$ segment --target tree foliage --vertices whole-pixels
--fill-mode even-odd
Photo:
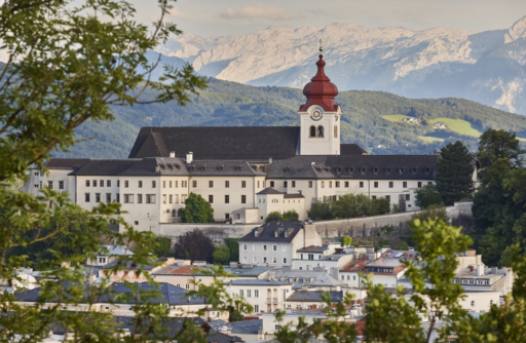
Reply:
[[[516,244],[521,244],[523,235],[521,218],[526,210],[526,195],[524,191],[526,183],[526,175],[520,159],[521,152],[519,143],[514,134],[499,130],[489,130],[481,136],[479,149],[477,156],[480,166],[479,174],[480,180],[480,186],[474,197],[473,213],[476,227],[476,242],[484,257],[486,263],[511,265],[513,259],[519,258],[520,254],[524,253],[523,249],[517,249]]]
[[[159,11],[159,16],[152,25],[141,24],[135,19],[135,7],[126,0],[7,0],[0,3],[0,48],[6,59],[0,66],[0,256],[0,280],[10,286],[20,280],[20,267],[31,267],[41,271],[39,301],[32,306],[18,306],[15,294],[4,292],[0,294],[0,342],[37,342],[46,339],[52,327],[63,326],[74,342],[116,342],[124,340],[123,331],[110,314],[95,312],[70,312],[61,310],[64,303],[75,305],[82,303],[92,307],[95,298],[85,294],[102,295],[108,292],[108,279],[98,283],[88,283],[89,278],[82,264],[100,252],[104,244],[124,245],[133,251],[133,255],[119,258],[107,277],[133,264],[137,275],[150,279],[145,266],[154,264],[155,240],[151,233],[136,232],[119,217],[119,204],[102,204],[90,210],[85,210],[73,204],[63,195],[44,189],[38,198],[19,192],[17,183],[32,164],[43,168],[50,153],[57,149],[68,149],[75,141],[75,130],[85,121],[113,120],[112,106],[162,102],[172,100],[180,104],[186,103],[192,95],[205,86],[204,79],[195,75],[190,65],[177,70],[165,70],[158,83],[149,77],[159,63],[148,61],[147,52],[179,32],[175,25],[165,22],[173,1],[166,0],[152,1]],[[167,314],[166,305],[144,302],[133,306],[135,328],[126,339],[135,342],[156,340],[160,322]],[[149,89],[151,97],[145,97],[145,89]],[[120,228],[119,233],[113,229],[117,223]],[[47,309],[46,303],[56,303]]]
[[[442,198],[435,185],[426,185],[416,191],[416,205],[422,209],[426,209],[430,207],[442,206],[443,204]]]
[[[470,198],[474,189],[473,182],[473,174],[474,168],[473,161],[473,157],[466,146],[462,142],[458,141],[457,142],[448,144],[442,148],[437,161],[436,190],[440,193],[443,202],[448,206],[453,205],[454,202]]]
[[[292,210],[281,213],[276,211],[272,212],[269,213],[265,219],[265,223],[271,222],[274,221],[296,221],[300,218],[297,212],[293,210]]]
[[[213,213],[213,209],[211,206],[200,194],[191,193],[185,201],[185,207],[181,211],[181,218],[182,222],[189,223],[209,223],[214,221]]]
[[[371,216],[385,214],[390,212],[390,204],[388,198],[380,198],[374,199],[362,194],[347,194],[340,197],[336,200],[325,202],[315,202],[313,203],[309,212],[309,217],[314,220],[342,219],[347,218],[352,218],[366,216]]]
[[[230,261],[230,252],[229,248],[225,245],[219,245],[214,248],[213,253],[213,261],[215,264],[224,265],[228,264]]]
[[[213,261],[213,256],[214,246],[212,240],[201,231],[195,228],[194,230],[186,233],[178,237],[174,246],[175,258],[188,259],[194,262],[195,260],[211,262]]]

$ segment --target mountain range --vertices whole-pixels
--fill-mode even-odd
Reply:
[[[479,135],[489,127],[512,130],[526,142],[526,117],[506,112],[470,101],[456,98],[428,99],[410,99],[385,92],[367,91],[344,91],[336,98],[343,110],[341,131],[342,141],[348,143],[357,143],[371,153],[410,153],[419,154],[436,152],[443,144],[459,139],[475,149]],[[257,87],[209,78],[207,87],[186,106],[180,106],[173,102],[159,104],[137,105],[130,107],[114,107],[115,119],[111,122],[86,122],[77,131],[77,143],[68,152],[56,152],[55,156],[106,158],[126,158],[140,128],[147,126],[247,126],[298,125],[297,110],[305,99],[300,89],[280,87]]]
[[[482,32],[473,34],[463,31],[444,28],[434,28],[420,31],[399,27],[375,28],[336,23],[321,27],[270,27],[258,32],[235,36],[203,37],[186,33],[170,41],[156,52],[165,56],[164,63],[176,65],[189,61],[201,75],[257,86],[280,86],[301,88],[313,74],[316,56],[321,39],[327,65],[327,73],[340,90],[373,90],[384,91],[411,98],[427,98],[454,97],[472,100],[510,112],[526,114],[526,16],[506,29]]]

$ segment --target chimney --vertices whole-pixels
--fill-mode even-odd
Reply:
[[[186,162],[187,164],[191,164],[193,161],[193,154],[192,152],[188,152],[186,156]]]
[[[272,164],[273,161],[271,157],[268,159],[268,163],[271,164]]]
[[[169,156],[171,158],[175,158],[176,156],[176,155],[175,151],[170,151]]]

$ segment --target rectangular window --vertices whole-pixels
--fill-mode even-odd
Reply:
[[[85,186],[88,187],[90,187],[90,180],[86,180],[85,182]]]
[[[393,181],[389,181],[389,188],[393,188],[394,186],[394,182]]]
[[[138,180],[138,188],[142,188],[143,186],[143,181],[142,180]]]
[[[58,183],[58,187],[60,190],[64,189],[64,181],[60,180]]]
[[[213,203],[213,195],[209,195],[208,197],[208,201],[209,203]]]
[[[162,194],[162,198],[163,204],[166,204],[167,202],[167,195],[166,194]]]
[[[270,187],[272,187],[272,189],[275,185],[274,181],[270,181]]]
[[[242,204],[246,204],[246,195],[241,195],[241,202]]]
[[[340,188],[340,181],[335,181],[335,188]]]
[[[329,181],[329,188],[332,188],[332,181]]]
[[[379,184],[378,181],[374,181],[373,186],[374,184],[374,188],[378,188]]]
[[[125,204],[129,204],[134,203],[134,198],[133,194],[124,194],[124,199],[123,199]]]
[[[162,188],[166,188],[166,181],[163,180],[162,183]]]
[[[155,194],[146,194],[146,203],[149,204],[155,204],[156,200],[155,202]]]
[[[106,203],[111,203],[111,193],[106,193]]]
[[[120,203],[120,193],[117,193],[116,196],[116,202],[119,203]]]
[[[214,186],[214,181],[213,180],[209,180],[208,185],[209,183],[209,188],[213,188]]]
[[[99,180],[100,187],[104,187],[104,180],[100,179],[102,180]]]
[[[169,188],[172,188],[173,184],[171,180],[169,182]]]
[[[173,196],[171,193],[169,196],[169,204],[172,204],[173,202]]]
[[[179,184],[178,180],[176,180],[175,183],[175,188],[178,188],[179,187],[178,183]],[[185,187],[183,185],[183,181],[182,183],[181,181],[182,187]]]
[[[97,187],[97,180],[93,180],[93,187]]]
[[[53,181],[48,181],[48,188],[53,189]]]
[[[362,181],[359,182],[359,187],[362,188],[364,188],[364,182]]]
[[[107,187],[111,187],[111,180],[106,180],[106,185]]]
[[[229,180],[225,180],[225,188],[229,188],[230,185]]]
[[[195,188],[197,187],[197,182],[198,181],[194,180],[192,182],[192,187]]]
[[[283,182],[283,187],[286,188],[288,187],[288,182],[286,181]]]
[[[128,188],[129,186],[129,182],[130,181],[126,180],[124,182],[124,188]]]
[[[241,182],[241,186],[242,188],[246,188],[246,184],[247,185],[245,180],[242,180]]]
[[[138,204],[142,204],[143,202],[143,195],[141,194],[137,194],[137,202]]]
[[[313,181],[311,180],[309,180],[308,183],[309,188],[313,188]]]
[[[152,188],[156,188],[156,181],[154,180],[152,180]]]
[[[403,188],[407,188],[407,181],[403,181]]]
[[[405,196],[405,200],[408,201],[410,200],[410,194],[406,194]]]
[[[349,188],[349,181],[345,181],[344,186],[345,188]]]
[[[259,297],[259,290],[257,289],[255,290],[254,291],[254,297],[257,298]]]
[[[228,204],[229,202],[229,195],[225,195],[225,199],[224,197],[225,201],[225,204]]]
[[[120,180],[117,180],[117,187],[120,187]]]
[[[294,188],[296,187],[296,183],[293,179],[293,181],[291,181],[291,187]]]
[[[88,203],[90,202],[90,193],[85,193],[85,202]]]
[[[422,186],[422,182],[420,181],[418,181],[417,186],[419,188],[423,187]]]
[[[324,188],[325,186],[325,181],[321,181],[321,188]]]

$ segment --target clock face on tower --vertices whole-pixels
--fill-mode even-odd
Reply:
[[[315,121],[317,121],[321,119],[322,117],[322,112],[323,110],[317,106],[313,108],[312,108],[310,112],[311,112],[310,118]]]

